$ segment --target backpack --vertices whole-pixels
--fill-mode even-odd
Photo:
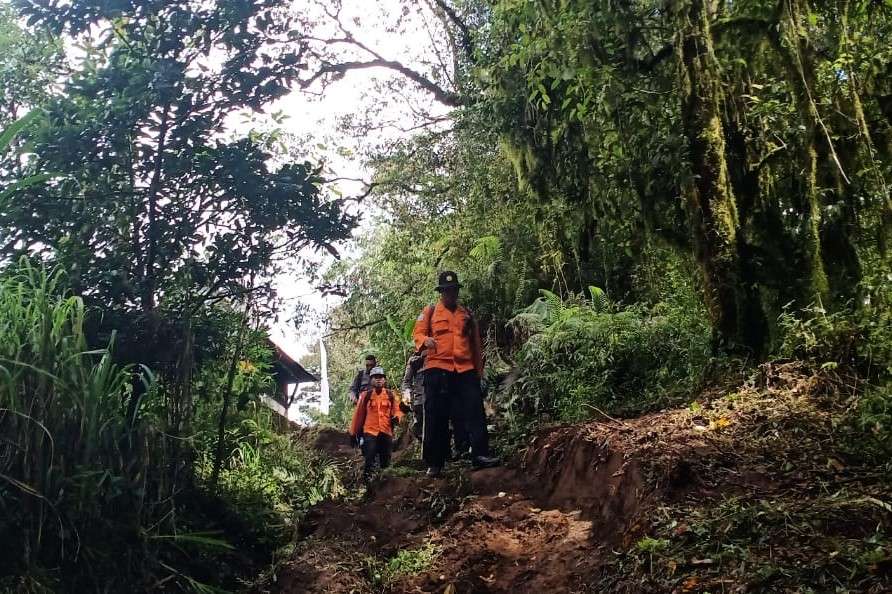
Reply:
[[[396,400],[393,391],[389,388],[384,388],[389,398],[391,407],[391,412],[393,417],[393,412],[396,407]],[[365,400],[366,413],[371,401],[371,395]],[[359,397],[360,401],[366,394],[370,394],[371,388],[361,393]]]

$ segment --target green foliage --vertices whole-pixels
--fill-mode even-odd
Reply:
[[[663,539],[655,539],[651,537],[643,537],[636,542],[636,547],[638,551],[651,554],[658,553],[668,548],[670,541]]]
[[[57,88],[58,82],[66,74],[63,65],[62,42],[43,31],[23,28],[19,22],[13,6],[9,3],[2,3],[0,7],[0,88],[3,92],[0,96],[0,129],[8,128],[10,123],[20,118],[27,112],[40,107]],[[0,156],[0,163],[4,163],[4,159]]]
[[[637,555],[617,558],[599,586],[608,590],[619,590],[623,579],[644,590],[665,590],[679,584],[678,567],[687,564],[684,586],[690,589],[703,588],[713,576],[722,575],[757,591],[792,591],[815,592],[837,589],[844,591],[882,591],[888,588],[888,574],[880,569],[892,546],[882,518],[888,504],[880,499],[849,491],[849,486],[841,486],[829,493],[811,493],[795,492],[791,495],[728,497],[699,504],[665,506],[655,516],[653,533],[636,542]]]
[[[372,557],[366,558],[366,564],[371,583],[378,587],[388,587],[402,578],[420,573],[430,568],[440,553],[439,547],[430,542],[422,546],[414,549],[400,549],[396,555],[384,562]]]
[[[615,269],[640,263],[648,255],[641,243],[655,239],[692,252],[700,265],[702,294],[719,337],[748,346],[758,357],[770,348],[774,320],[791,300],[799,309],[821,295],[828,312],[843,308],[861,279],[889,269],[876,255],[888,239],[889,120],[889,51],[879,42],[890,33],[890,6],[866,3],[770,5],[760,1],[718,2],[708,13],[690,14],[704,4],[680,1],[667,10],[663,3],[643,0],[629,3],[564,2],[557,4],[506,1],[494,3],[490,21],[478,42],[483,48],[479,74],[485,103],[520,180],[542,203],[578,205],[578,221],[563,220],[564,228],[580,237],[574,250],[561,245],[564,263],[602,242],[605,268]],[[685,55],[677,35],[693,39],[708,59]],[[606,278],[596,282],[619,294]]]
[[[272,412],[256,404],[256,396],[271,383],[261,366],[243,360],[236,383],[237,396],[252,396],[226,429],[227,456],[216,494],[207,492],[201,481],[208,476],[215,451],[219,399],[201,399],[189,445],[196,460],[197,492],[182,480],[174,486],[185,491],[170,496],[170,463],[179,459],[163,432],[171,389],[161,382],[134,393],[132,369],[114,364],[111,349],[91,349],[85,333],[86,310],[82,300],[64,292],[64,276],[31,266],[25,260],[0,276],[0,541],[0,573],[15,577],[3,584],[17,590],[92,591],[98,589],[147,589],[160,580],[189,589],[214,589],[199,577],[232,547],[228,539],[235,533],[242,544],[268,556],[292,538],[293,523],[311,504],[343,492],[336,467],[287,436],[276,432]],[[219,395],[221,386],[201,374],[193,387]],[[269,351],[248,348],[245,354],[262,359]],[[231,580],[234,568],[219,571],[218,579]],[[193,508],[194,499],[207,502],[204,509]],[[207,370],[212,373],[221,366],[212,360]],[[127,406],[132,398],[140,398],[137,406]]]
[[[285,544],[292,538],[294,524],[312,505],[325,499],[343,494],[338,469],[329,461],[289,435],[275,432],[271,411],[251,403],[228,425],[226,433],[227,457],[219,477],[216,495],[221,498],[227,515],[236,518],[256,541],[273,551]],[[208,480],[212,471],[216,439],[215,408],[209,408],[206,413],[200,413],[198,418],[208,424],[198,428],[197,445],[197,475],[202,480]]]
[[[850,312],[837,311],[829,313],[822,306],[809,306],[796,315],[786,310],[779,319],[779,325],[783,333],[783,341],[778,350],[783,357],[808,359],[820,363],[845,364],[852,365],[856,356],[856,343],[861,338],[859,328]]]
[[[205,7],[172,3],[136,2],[123,8],[85,1],[64,10],[25,1],[19,3],[30,24],[42,30],[74,34],[80,55],[76,70],[61,81],[63,91],[42,101],[46,116],[27,138],[33,153],[20,177],[54,172],[58,180],[19,191],[0,217],[5,255],[28,252],[66,268],[73,290],[104,310],[95,330],[105,336],[111,329],[124,329],[118,355],[129,361],[153,364],[170,352],[160,335],[180,333],[207,303],[253,299],[256,307],[274,300],[270,280],[285,258],[308,246],[333,251],[332,242],[346,238],[356,219],[344,212],[342,200],[324,193],[316,166],[293,158],[275,134],[227,134],[222,123],[245,110],[258,110],[283,96],[302,68],[295,47],[280,46],[274,63],[266,53],[267,45],[287,36],[296,25],[288,16],[286,2],[220,2]]]
[[[143,449],[147,434],[138,417],[127,419],[121,409],[131,392],[131,370],[113,364],[111,349],[90,349],[83,331],[86,313],[82,299],[65,294],[62,275],[31,266],[25,260],[0,278],[0,510],[0,541],[4,550],[1,573],[46,576],[45,588],[64,577],[70,585],[91,583],[81,563],[89,557],[94,571],[101,568],[111,575],[122,575],[135,567],[110,568],[120,562],[114,551],[119,541],[139,537],[140,526],[149,524],[155,509],[146,481],[154,466],[151,452]],[[62,575],[50,568],[61,568]]]
[[[700,312],[666,304],[647,308],[639,306],[623,307],[608,303],[601,292],[593,291],[594,302],[579,296],[564,300],[545,290],[543,296],[513,320],[514,327],[529,337],[516,356],[522,376],[512,387],[504,404],[509,412],[524,417],[547,414],[553,418],[567,421],[588,419],[600,411],[612,414],[637,412],[665,403],[671,397],[694,389],[702,378],[710,359],[710,331]]]
[[[885,277],[862,284],[860,307],[850,304],[846,309],[830,312],[819,306],[811,306],[799,311],[786,310],[779,319],[779,326],[783,332],[783,339],[777,353],[784,357],[802,359],[827,372],[839,374],[843,381],[853,382],[851,389],[856,396],[856,402],[849,420],[857,429],[853,447],[858,456],[881,461],[886,460],[892,447],[892,287]]]

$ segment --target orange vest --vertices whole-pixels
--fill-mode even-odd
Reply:
[[[395,391],[384,388],[377,394],[373,388],[361,394],[352,419],[350,434],[357,437],[363,434],[367,434],[375,436],[382,433],[392,436],[393,432],[391,424],[391,417],[402,418],[402,413],[399,407],[400,395]]]
[[[431,310],[431,306],[425,307],[417,319],[414,327],[413,336],[416,349],[427,351],[424,369],[443,369],[448,371],[463,372],[474,370],[482,377],[483,363],[480,345],[479,328],[466,308],[459,305],[453,313],[439,301]],[[437,342],[435,348],[425,349],[424,342],[430,336]]]

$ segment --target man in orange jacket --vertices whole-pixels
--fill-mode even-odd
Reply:
[[[489,456],[488,436],[481,389],[483,361],[479,329],[471,313],[458,303],[460,284],[455,272],[448,271],[440,273],[437,289],[440,294],[439,303],[425,308],[417,318],[413,334],[416,349],[425,351],[424,378],[425,401],[424,416],[423,456],[430,476],[440,476],[449,450],[449,419],[457,427],[464,427],[469,434],[473,467],[482,468],[498,465],[498,460]]]
[[[399,394],[385,387],[386,376],[382,367],[376,367],[370,370],[371,388],[360,395],[353,417],[350,431],[351,445],[355,447],[361,443],[365,461],[363,475],[366,480],[370,479],[377,459],[382,470],[388,467],[393,444],[393,432],[403,414],[400,408],[400,398]]]

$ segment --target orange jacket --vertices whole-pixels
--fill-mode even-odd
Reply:
[[[375,436],[382,433],[392,436],[393,432],[391,421],[391,417],[401,418],[403,414],[399,407],[400,401],[400,394],[394,390],[384,388],[377,394],[373,388],[361,394],[354,413],[351,425],[350,434],[357,437],[366,434]]]
[[[428,337],[433,337],[436,343],[435,349],[428,349],[424,368],[425,370],[435,368],[450,371],[463,372],[475,370],[481,378],[483,371],[483,360],[480,345],[479,327],[467,309],[459,305],[453,313],[440,302],[433,306],[426,306],[416,321],[413,333],[416,350],[425,350],[424,343]]]

